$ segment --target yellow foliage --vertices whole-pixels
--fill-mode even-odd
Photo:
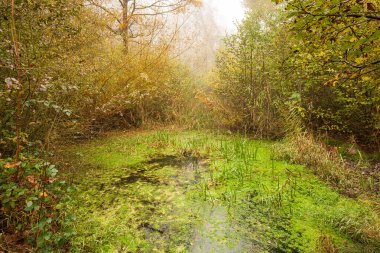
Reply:
[[[367,76],[363,76],[361,77],[363,81],[367,81],[371,80],[371,77]]]
[[[48,195],[46,191],[42,192],[39,194],[39,197],[47,197]]]
[[[357,64],[361,64],[365,62],[366,62],[367,58],[361,57],[357,58],[356,57],[355,61]]]

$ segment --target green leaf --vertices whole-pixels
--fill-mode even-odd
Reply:
[[[33,202],[32,201],[28,201],[25,209],[23,210],[27,211],[27,212],[32,210],[33,208]]]

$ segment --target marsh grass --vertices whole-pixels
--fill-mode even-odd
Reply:
[[[297,252],[345,252],[378,252],[379,244],[379,217],[365,202],[344,197],[303,166],[291,163],[286,159],[280,159],[273,154],[273,142],[251,140],[242,136],[227,135],[210,132],[187,131],[183,132],[155,131],[131,136],[115,136],[86,143],[69,150],[79,164],[83,167],[76,179],[78,191],[73,198],[72,211],[78,216],[76,230],[78,235],[73,242],[74,252],[113,252],[117,251],[140,252],[162,251],[169,252],[185,252],[191,248],[194,229],[202,223],[201,207],[205,205],[217,206],[221,205],[225,207],[237,234],[252,245],[256,251]],[[192,161],[188,167],[178,166],[174,163],[149,164],[149,160],[170,156],[178,161]],[[143,171],[143,175],[135,181],[121,180],[139,171]],[[158,182],[153,184],[147,180]]]
[[[210,190],[218,193],[221,200],[229,207],[236,219],[241,218],[241,229],[247,228],[253,242],[268,250],[273,249],[297,252],[314,252],[320,245],[319,237],[328,236],[340,248],[340,252],[349,252],[362,249],[366,252],[377,252],[379,245],[379,219],[377,214],[368,207],[357,201],[343,197],[330,188],[302,166],[291,164],[283,160],[276,160],[272,150],[271,152],[272,143],[260,141],[253,141],[238,136],[219,140],[219,148],[215,155],[219,160],[211,162],[211,168],[215,168],[214,178],[215,182]],[[285,225],[278,226],[278,218],[287,221]],[[289,243],[277,243],[287,241]]]
[[[340,191],[345,194],[352,197],[357,197],[363,194],[369,196],[376,194],[376,187],[374,178],[363,176],[362,171],[360,170],[348,168],[341,155],[337,149],[328,150],[326,146],[321,142],[317,140],[312,136],[306,133],[301,133],[296,135],[289,137],[287,141],[281,144],[277,144],[273,146],[273,153],[276,158],[280,160],[286,160],[292,163],[299,164],[303,164],[312,169],[315,174],[335,187]],[[357,165],[364,163],[363,156],[360,151],[357,151],[358,155]]]

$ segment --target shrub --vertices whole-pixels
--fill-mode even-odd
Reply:
[[[1,235],[0,240],[0,245],[3,245],[1,250],[19,251],[20,247],[24,250],[27,248],[33,251],[42,252],[49,252],[64,248],[68,238],[73,234],[67,229],[72,217],[65,214],[62,209],[65,204],[65,193],[70,190],[63,181],[59,181],[57,177],[58,171],[55,166],[43,160],[31,157],[23,157],[19,163],[12,163],[10,159],[0,159],[0,231]]]

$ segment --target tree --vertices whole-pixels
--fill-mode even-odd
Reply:
[[[106,3],[102,2],[99,0],[90,0],[90,4],[101,10],[114,20],[115,24],[109,24],[108,27],[113,33],[122,37],[127,54],[131,43],[151,43],[161,32],[162,34],[164,28],[167,28],[166,24],[165,16],[169,14],[177,13],[185,11],[186,7],[191,4],[192,5],[198,5],[202,2],[194,0],[156,0],[152,1],[132,0],[119,0],[119,7],[107,7]],[[121,11],[118,10],[120,7]]]
[[[282,117],[278,105],[281,100],[282,93],[279,92],[284,84],[281,77],[283,74],[281,68],[286,56],[287,46],[287,42],[282,39],[286,37],[286,30],[281,30],[282,19],[280,13],[275,11],[269,12],[259,12],[251,11],[250,13],[238,28],[237,34],[227,36],[224,41],[224,45],[219,51],[217,55],[217,64],[216,69],[217,77],[215,82],[214,90],[218,98],[218,103],[225,116],[224,119],[228,126],[250,132],[254,132],[257,136],[273,137],[280,136],[285,132],[281,129]]]
[[[380,23],[379,8],[379,1],[342,0],[324,1],[319,0],[313,1],[288,0],[283,2],[288,16],[288,25],[297,40],[292,46],[292,55],[287,63],[293,68],[293,81],[298,84],[305,115],[304,123],[315,130],[323,131],[336,136],[342,136],[352,135],[362,143],[379,143],[380,129],[379,125],[380,59],[380,33],[378,28]]]
[[[272,10],[275,8],[275,4],[270,0],[245,0],[244,2],[247,7],[255,11],[261,10],[265,11],[266,10]]]
[[[354,78],[359,75],[365,80],[374,79],[375,75],[379,73],[380,65],[379,49],[380,47],[380,32],[378,28],[380,23],[380,17],[379,13],[380,5],[379,1],[373,1],[351,0],[345,1],[341,0],[329,1],[310,1],[291,0],[285,1],[287,9],[294,22],[292,26],[294,30],[300,33],[299,35],[307,44],[311,50],[319,49],[318,60],[329,66],[333,65],[338,66],[341,70],[335,78],[329,80],[329,83],[344,79]]]

